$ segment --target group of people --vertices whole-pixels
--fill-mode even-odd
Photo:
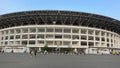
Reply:
[[[1,50],[0,53],[4,53],[4,50]]]
[[[32,57],[32,55],[36,56],[37,54],[37,50],[30,50],[30,52],[29,52]]]
[[[36,56],[38,53],[43,54],[48,54],[47,50],[41,51],[40,52],[36,50],[30,50],[29,52],[30,56]],[[74,51],[70,53],[72,54],[76,54],[77,55],[81,54],[86,55],[85,51],[77,52],[78,51]],[[57,53],[61,53],[59,52],[54,52]],[[67,54],[66,52],[65,54]]]
[[[2,53],[2,54],[6,52],[3,50],[1,50],[0,53]],[[14,51],[12,49],[10,53],[14,53]]]
[[[36,56],[38,54],[36,53],[40,53],[47,54],[48,52],[46,50],[38,52],[37,50],[30,50],[29,54],[31,55],[29,56]]]

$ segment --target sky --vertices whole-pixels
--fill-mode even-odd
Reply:
[[[97,14],[109,17],[120,20],[120,0],[0,0],[0,15],[10,13],[25,11],[34,10],[63,10],[72,11],[85,12],[90,13]]]

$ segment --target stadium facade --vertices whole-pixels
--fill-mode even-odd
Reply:
[[[120,51],[120,21],[112,18],[100,15],[88,13],[80,12],[69,11],[53,10],[41,10],[37,11],[25,11],[21,12],[13,13],[8,14],[0,15],[0,49],[1,51],[4,50],[4,52],[10,52],[12,51],[21,53],[30,51],[30,49],[36,49],[40,52],[41,48],[46,46],[46,45],[54,51],[55,50],[59,48],[62,52],[63,49],[64,51],[71,48],[76,51],[79,52],[84,50],[86,53],[97,54],[98,52],[100,53],[104,53],[108,54],[112,51]]]

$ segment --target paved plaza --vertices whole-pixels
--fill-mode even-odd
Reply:
[[[43,55],[44,54],[39,54],[36,56],[32,56],[32,57],[28,54],[0,54],[0,68],[120,68],[120,56],[114,55],[84,55],[86,56],[82,55],[67,55],[53,54],[55,55],[51,54]]]

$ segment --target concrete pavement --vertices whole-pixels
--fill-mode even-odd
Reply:
[[[0,54],[0,68],[119,68],[120,66],[120,56],[114,55],[84,55],[86,56],[82,55],[65,55],[53,54],[55,55],[51,54],[45,55],[40,54],[36,56],[32,56],[32,57],[28,54]]]

